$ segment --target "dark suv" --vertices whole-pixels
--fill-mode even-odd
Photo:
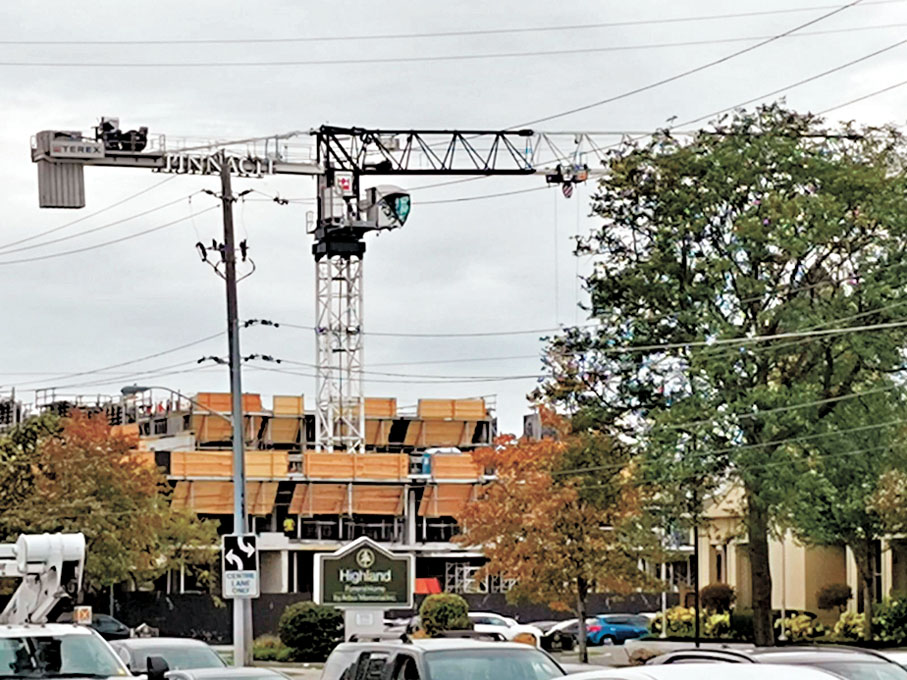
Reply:
[[[502,642],[486,642],[470,639],[425,639],[342,643],[335,648],[324,665],[320,680],[464,680],[549,680],[566,675],[564,669],[547,653],[525,644]]]
[[[816,646],[771,647],[744,649],[701,649],[692,648],[676,650],[649,660],[648,664],[705,663],[755,663],[797,665],[804,665],[825,670],[849,680],[907,680],[907,670],[875,651],[841,646]]]

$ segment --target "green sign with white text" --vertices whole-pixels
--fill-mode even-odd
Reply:
[[[320,554],[315,556],[316,572],[315,602],[340,607],[407,608],[412,606],[414,576],[412,555],[394,555],[369,539],[361,538],[331,554]]]

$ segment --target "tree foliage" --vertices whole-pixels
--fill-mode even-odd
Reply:
[[[183,564],[204,581],[217,559],[216,524],[170,508],[169,490],[162,475],[136,448],[136,439],[112,433],[106,419],[76,412],[62,421],[44,417],[29,422],[0,438],[0,530],[9,541],[21,533],[50,532],[82,532],[86,538],[85,585],[91,589],[129,581],[141,584]]]
[[[602,427],[616,428],[637,442],[642,483],[657,487],[659,501],[696,516],[705,495],[735,483],[744,488],[756,642],[772,642],[768,537],[773,525],[790,518],[788,502],[813,446],[834,427],[826,421],[842,404],[902,367],[907,328],[896,323],[902,318],[907,266],[907,214],[904,210],[903,139],[893,130],[825,130],[820,119],[772,105],[750,112],[739,111],[710,129],[680,141],[664,131],[642,145],[630,145],[612,155],[592,206],[600,224],[581,244],[579,253],[593,256],[595,267],[587,282],[595,326],[569,330],[551,341],[547,358],[554,377],[539,393],[564,409],[592,413]],[[839,328],[873,326],[870,332],[841,332]],[[863,422],[880,425],[869,412]]]
[[[419,609],[420,625],[428,636],[433,637],[442,631],[471,629],[472,625],[468,617],[468,605],[464,598],[454,593],[439,593],[426,596]]]
[[[590,592],[625,592],[645,582],[637,562],[648,546],[638,540],[647,533],[636,531],[641,518],[639,499],[628,469],[628,452],[608,437],[594,431],[572,432],[564,421],[558,423],[562,439],[520,440],[503,436],[493,448],[482,449],[472,454],[481,465],[495,469],[496,480],[484,487],[480,499],[468,505],[458,520],[465,530],[459,542],[481,547],[488,560],[480,575],[497,575],[517,581],[509,597],[544,603],[554,608],[575,611],[581,623],[585,620],[585,601]],[[586,637],[580,632],[581,645]]]

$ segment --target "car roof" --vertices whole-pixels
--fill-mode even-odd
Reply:
[[[19,637],[30,637],[74,635],[96,635],[88,626],[63,623],[42,623],[40,624],[8,624],[0,625],[0,638]]]
[[[717,676],[715,665],[707,663],[701,664],[690,663],[684,664],[603,669],[568,675],[566,680],[604,680],[612,678],[616,680],[700,680]],[[832,673],[819,669],[806,666],[777,665],[771,668],[772,680],[826,680],[839,677]],[[720,674],[721,680],[765,680],[766,669],[754,664],[727,664],[722,667]]]
[[[798,645],[782,647],[716,648],[698,648],[690,647],[676,649],[654,658],[649,662],[656,666],[666,659],[676,656],[693,656],[700,654],[704,658],[736,658],[742,661],[748,660],[757,663],[786,664],[796,665],[832,661],[840,661],[858,659],[873,659],[885,664],[890,661],[887,657],[872,650],[845,646],[823,645]]]
[[[195,679],[202,680],[213,679],[239,679],[244,678],[248,680],[252,680],[265,677],[272,678],[286,678],[287,676],[278,671],[270,669],[257,667],[245,667],[243,668],[210,668],[190,669],[174,671],[174,673]]]
[[[139,650],[145,648],[156,648],[164,646],[171,647],[210,647],[205,642],[189,638],[169,637],[151,637],[149,638],[131,638],[124,640],[111,641],[111,644],[131,649]]]
[[[477,649],[509,649],[525,651],[532,648],[523,643],[482,641],[462,638],[438,638],[436,639],[414,639],[408,642],[398,641],[362,642],[350,642],[342,643],[335,648],[336,651],[350,651],[374,649],[387,649],[408,650],[416,649],[424,652],[440,650]]]

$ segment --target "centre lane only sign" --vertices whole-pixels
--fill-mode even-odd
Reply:
[[[223,535],[222,552],[223,596],[229,599],[256,598],[260,596],[260,582],[259,553],[257,549],[257,537],[253,534]]]
[[[379,609],[412,607],[415,581],[414,558],[412,554],[398,555],[387,550],[364,536],[333,553],[315,554],[314,602],[321,604],[330,605],[340,608],[360,608]]]

